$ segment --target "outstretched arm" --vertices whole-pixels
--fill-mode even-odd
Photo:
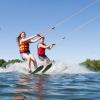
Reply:
[[[46,49],[51,49],[57,44],[50,44],[50,46]]]
[[[39,39],[43,36],[41,34],[37,34],[37,37],[39,38],[34,39],[30,39],[30,41],[31,43],[36,42],[39,40],[41,40]]]
[[[31,39],[30,41],[31,43],[36,42],[39,40],[40,40],[41,37],[35,39]]]
[[[23,39],[21,39],[22,42],[26,42],[31,40],[32,39],[37,37],[37,35],[36,35]]]
[[[49,45],[47,45],[39,44],[39,47],[45,48],[45,49],[51,46]]]
[[[36,42],[41,38],[39,38],[35,40],[33,40],[37,37],[42,37],[42,35],[41,34],[37,34],[35,35],[21,40],[23,42],[29,42],[27,41],[32,42]]]
[[[39,44],[39,48],[40,47],[47,49],[51,49],[55,44],[51,44],[47,45]]]

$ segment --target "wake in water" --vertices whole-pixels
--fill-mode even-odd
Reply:
[[[91,71],[85,67],[83,66],[76,65],[72,66],[66,64],[62,62],[56,63],[55,61],[52,66],[45,74],[67,74],[65,73],[71,74],[86,73],[92,73],[92,71]],[[9,65],[5,68],[0,68],[0,72],[3,72],[1,73],[6,72],[16,72],[25,74],[29,74],[28,71],[29,70],[25,63],[17,63]],[[34,71],[35,70],[33,65],[32,70]]]
[[[13,72],[26,73],[28,72],[28,68],[25,63],[14,63],[16,64],[11,64],[6,66],[6,68],[0,68],[0,72],[4,73],[3,72],[5,73],[6,72]]]
[[[73,65],[73,66],[69,64],[69,65],[65,63],[61,62],[59,63],[57,63],[53,64],[52,68],[49,70],[48,70],[47,74],[67,74],[65,73],[69,74],[73,74],[84,73],[93,73],[93,71],[91,71],[84,66],[81,66],[77,64],[78,65]]]

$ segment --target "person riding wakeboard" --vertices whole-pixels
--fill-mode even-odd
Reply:
[[[24,32],[20,32],[17,38],[18,45],[19,47],[19,51],[21,56],[23,60],[25,60],[29,68],[29,72],[32,72],[31,66],[31,62],[33,62],[35,69],[37,68],[37,62],[35,58],[30,52],[29,48],[29,44],[35,42],[39,40],[40,35],[38,34],[30,37],[26,37],[26,33]],[[38,37],[37,39],[35,38]]]
[[[45,52],[46,52],[46,49],[50,49],[54,47],[53,46],[56,44],[47,44],[49,45],[45,44],[44,40],[45,42],[45,37],[41,36],[41,37],[37,46],[37,51],[38,57],[42,62],[43,60],[44,65],[46,66],[50,64],[52,65],[52,62],[51,61],[47,56]]]

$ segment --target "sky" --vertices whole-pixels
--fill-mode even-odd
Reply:
[[[51,43],[56,43],[56,46],[50,50],[46,50],[46,54],[50,59],[58,61],[62,61],[70,63],[77,63],[85,61],[87,58],[92,59],[100,59],[100,17],[97,15],[100,15],[100,0],[98,0],[92,5],[88,7],[84,10],[77,14],[73,16],[72,15],[76,13],[85,7],[93,2],[95,2],[95,0],[0,0],[0,58],[7,59],[7,60],[12,59],[17,59],[15,58],[21,59],[18,49],[18,46],[16,41],[16,37],[17,37],[19,32],[25,31],[27,35],[27,37],[34,35],[38,33],[46,34],[47,33],[45,42],[48,44]],[[33,43],[31,44],[30,45],[30,50],[37,60],[38,60],[37,53],[37,43]],[[55,29],[51,31],[48,31],[53,27],[55,27]],[[63,41],[62,37],[64,36],[66,37]],[[68,17],[72,17],[70,19],[66,20]],[[96,16],[95,20],[91,20]],[[78,27],[83,26],[80,28]]]

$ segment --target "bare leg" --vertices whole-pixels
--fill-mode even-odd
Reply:
[[[50,65],[50,59],[49,58],[45,58],[44,60],[44,64],[46,67],[49,63]]]
[[[26,60],[28,67],[29,65],[29,71],[31,71],[31,58],[29,57],[27,57],[27,62]]]
[[[30,56],[25,53],[21,55],[24,60],[26,60],[26,64],[28,65],[29,69],[30,72],[31,70],[31,60]]]
[[[33,62],[35,68],[37,68],[37,62],[35,58],[30,54],[31,61]]]

